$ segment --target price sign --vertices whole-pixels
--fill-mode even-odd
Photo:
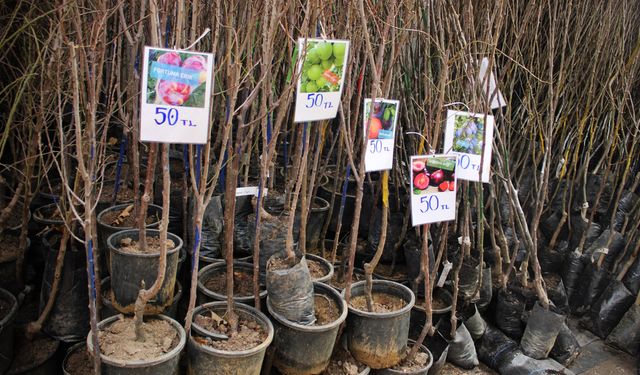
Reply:
[[[371,106],[372,100],[367,98],[364,102],[363,132],[367,139],[367,151],[365,157],[365,168],[366,172],[386,170],[392,169],[393,161],[395,131],[398,115],[399,101],[395,100],[377,99],[373,105],[373,115],[371,112]]]
[[[294,118],[294,122],[301,122],[331,119],[336,117],[344,82],[345,70],[349,47],[349,41],[341,40],[306,39],[301,37],[298,41],[298,52],[300,56],[297,69],[299,76],[297,86],[297,93]]]
[[[488,184],[490,177],[490,173],[494,124],[494,117],[490,115],[479,114],[459,111],[447,111],[447,123],[445,133],[444,148],[445,152],[458,155],[457,176],[460,179],[472,181],[481,181]],[[482,162],[482,176],[480,176],[480,168]],[[484,159],[482,159],[482,154],[484,150]]]
[[[412,156],[410,169],[411,183],[411,200],[412,222],[413,226],[438,222],[454,220],[456,215],[457,167],[458,162],[457,155],[425,155],[423,156]]]
[[[140,127],[140,137],[142,141],[172,143],[206,144],[208,135],[213,59],[212,54],[190,52],[178,50],[145,47],[144,52],[141,96]]]

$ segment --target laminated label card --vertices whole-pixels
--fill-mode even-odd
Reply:
[[[141,96],[140,127],[140,137],[142,141],[169,143],[206,144],[208,135],[213,61],[213,54],[190,52],[186,51],[149,47],[145,47],[144,52]]]
[[[503,96],[501,92],[497,87],[497,83],[493,71],[489,72],[489,76],[487,78],[487,72],[489,64],[489,59],[485,57],[481,61],[480,68],[478,76],[478,80],[482,86],[482,90],[487,95],[487,99],[491,101],[490,105],[491,109],[495,109],[506,106],[506,101]]]
[[[294,122],[301,122],[331,119],[336,117],[344,82],[345,69],[349,48],[349,41],[341,40],[306,39],[301,37],[298,41],[298,53],[300,57],[298,64],[298,70],[299,76],[297,84],[297,92],[294,118]]]
[[[458,155],[457,177],[464,180],[489,183],[490,177],[490,173],[492,150],[492,144],[494,125],[494,120],[493,116],[459,111],[448,111],[444,143],[444,149],[445,153]],[[482,176],[480,176],[480,172],[481,158],[482,160]],[[482,153],[484,150],[484,159],[482,159]]]
[[[457,168],[457,155],[444,155],[430,155],[412,156],[410,169],[411,183],[411,202],[412,226],[454,220],[456,214]]]
[[[377,99],[373,106],[373,113],[371,113],[371,99],[365,99],[364,104],[364,115],[363,119],[364,133],[367,138],[367,151],[365,157],[365,171],[368,172],[386,170],[392,169],[393,163],[394,146],[395,132],[398,114],[399,101],[395,100]]]

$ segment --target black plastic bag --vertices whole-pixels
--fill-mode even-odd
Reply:
[[[269,261],[267,266],[266,285],[268,293],[269,303],[273,312],[290,321],[305,325],[310,325],[315,323],[314,301],[314,287],[305,257],[296,258],[293,266],[285,268],[276,267],[275,264],[282,262],[286,263],[288,261],[275,254]]]
[[[492,272],[491,267],[484,267],[482,270],[482,282],[480,290],[480,297],[476,304],[479,311],[484,311],[488,306],[490,304],[493,297]]]
[[[468,302],[473,302],[478,296],[474,295],[479,281],[481,268],[476,259],[472,257],[465,258],[459,273],[459,297]]]
[[[394,249],[399,240],[403,227],[404,218],[403,213],[397,212],[389,212],[388,219],[385,244],[384,245],[382,257],[379,259],[383,263],[392,263],[393,257]],[[382,216],[382,211],[374,207],[373,214],[373,219],[371,224],[368,229],[368,242],[367,253],[372,255],[376,252],[381,234]]]
[[[595,303],[602,294],[609,283],[611,279],[611,274],[603,268],[597,269],[597,264],[588,264],[581,276],[579,284],[581,286],[578,293],[574,294],[575,298],[571,301],[572,312],[577,315],[581,315],[589,311],[591,305]]]
[[[552,358],[564,366],[568,366],[576,359],[580,352],[580,346],[575,336],[566,323],[563,324],[557,337],[554,345],[549,355]]]
[[[636,355],[640,348],[640,305],[635,304],[630,307],[617,325],[605,340],[610,344],[632,355]]]
[[[465,310],[464,324],[474,341],[481,338],[484,334],[487,328],[487,324],[480,314],[475,304],[470,304]]]
[[[616,258],[624,249],[626,241],[623,235],[616,231],[611,232],[611,231],[607,229],[599,236],[597,240],[593,242],[591,246],[586,250],[584,254],[589,256],[592,262],[597,263],[600,257],[604,254],[604,258],[603,267],[610,270]]]
[[[501,289],[498,293],[496,301],[495,321],[498,327],[509,337],[515,340],[518,340],[522,337],[524,330],[521,319],[522,314],[525,308],[525,303],[521,296],[508,290]]]
[[[547,293],[549,298],[557,308],[565,314],[569,313],[569,307],[568,300],[565,288],[562,280],[559,275],[545,275],[544,280],[547,287]]]
[[[556,247],[552,249],[546,248],[541,248],[539,251],[539,261],[541,269],[544,274],[553,273],[561,273],[564,261],[568,248],[568,241],[560,241]]]
[[[625,190],[616,208],[616,212],[613,219],[611,226],[615,231],[621,231],[625,220],[634,207],[638,202],[640,198],[636,193],[629,191]]]
[[[260,273],[264,274],[268,260],[275,255],[283,256],[285,252],[287,232],[287,228],[289,216],[285,214],[278,216],[274,216],[271,218],[262,217],[260,228],[260,244],[259,265]],[[248,215],[247,225],[247,241],[251,243],[251,250],[257,232],[255,228],[255,214]],[[293,249],[297,257],[301,256],[296,242],[299,235],[299,218],[296,216],[294,223],[293,237],[294,239]]]
[[[579,294],[580,287],[578,283],[581,275],[589,259],[574,251],[572,251],[567,254],[562,274],[563,283],[570,302],[574,299],[574,295]]]
[[[427,347],[430,351],[433,357],[433,363],[431,367],[428,371],[428,375],[435,375],[439,374],[441,370],[444,366],[446,362],[447,357],[449,348],[449,343],[442,337],[440,333],[436,331],[434,335],[426,337],[423,345]]]
[[[222,197],[220,195],[212,197],[204,213],[202,224],[200,242],[201,242],[200,255],[211,258],[221,258],[221,237],[224,225],[224,221],[222,203]],[[193,219],[195,214],[194,201],[193,198],[190,203],[189,228],[189,232],[191,239],[190,243],[194,244],[194,226]]]
[[[592,222],[587,229],[587,222],[584,221],[580,215],[581,214],[571,215],[570,229],[571,227],[571,235],[569,239],[569,250],[573,251],[579,246],[583,233],[587,230],[586,238],[583,246],[583,250],[589,248],[594,241],[599,237],[602,231],[602,227],[597,222]]]
[[[554,306],[550,305],[549,309],[545,309],[540,303],[536,303],[527,322],[526,328],[522,337],[521,344],[524,353],[528,356],[537,359],[542,359],[546,358],[554,345],[557,336],[562,326],[565,322],[566,316]]]
[[[518,351],[518,344],[514,341],[506,336],[498,329],[490,325],[488,325],[482,338],[476,342],[476,348],[480,361],[486,364],[492,369],[497,370],[504,365],[505,362],[509,361],[514,353]]]
[[[598,300],[591,308],[589,319],[585,322],[587,327],[595,334],[603,339],[608,336],[634,302],[635,296],[625,287],[623,283],[617,280],[613,280],[602,294]]]
[[[638,256],[628,270],[623,279],[623,282],[628,289],[634,294],[638,294],[640,290],[640,256]]]
[[[567,374],[567,369],[555,361],[547,359],[543,360],[537,360],[529,357],[520,351],[516,351],[498,370],[499,374],[518,375],[548,375],[555,374],[560,375]]]
[[[469,332],[464,324],[459,324],[456,331],[455,337],[450,338],[450,322],[446,320],[442,320],[442,324],[438,329],[449,343],[449,349],[446,360],[464,369],[471,369],[479,365],[479,362],[473,340]]]
[[[407,238],[403,245],[403,250],[407,271],[407,276],[410,282],[412,282],[420,275],[422,248],[422,241],[415,235],[415,231],[409,230],[407,233]],[[435,262],[435,258],[433,250],[433,245],[430,241],[429,246],[429,262],[430,272],[433,272]],[[422,288],[422,294],[424,291],[422,286]]]

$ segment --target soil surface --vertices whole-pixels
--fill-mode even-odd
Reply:
[[[557,288],[559,284],[561,279],[559,275],[555,274],[549,274],[543,276],[544,282],[546,283],[547,289],[555,289]]]
[[[405,265],[396,264],[394,272],[392,272],[392,268],[390,264],[389,265],[385,264],[378,264],[374,271],[375,274],[392,280],[408,280],[408,277]]]
[[[14,358],[12,363],[10,372],[20,373],[22,369],[30,368],[44,363],[56,350],[58,345],[56,341],[43,335],[35,337],[33,340],[29,340],[23,332],[21,332],[16,334],[14,344]]]
[[[403,372],[414,372],[423,368],[429,363],[430,357],[429,353],[426,353],[420,350],[413,359],[409,362],[403,362],[393,367],[393,369]],[[410,352],[412,345],[407,348],[407,354]]]
[[[198,337],[193,338],[199,343],[219,350],[228,351],[239,351],[251,349],[259,345],[266,340],[268,334],[257,322],[245,319],[240,319],[238,323],[238,329],[236,333],[230,336],[228,340],[214,340],[210,338]],[[229,336],[229,326],[227,321],[222,317],[212,312],[212,317],[207,320],[208,325],[202,325],[203,320],[198,321],[198,317],[196,317],[196,322],[208,331]]]
[[[471,370],[466,370],[458,367],[448,362],[447,361],[441,370],[440,374],[455,375],[486,375],[484,374],[493,375],[497,375],[498,373],[490,369],[489,367],[482,363],[478,366]]]
[[[135,330],[133,318],[121,317],[109,326],[100,330],[99,335],[100,349],[103,354],[114,359],[129,361],[146,360],[157,358],[170,351],[178,345],[179,341],[179,335],[175,328],[167,321],[155,319],[147,319],[144,323],[142,328],[145,339],[144,343],[136,340]]]
[[[118,194],[116,200],[118,202],[130,202],[134,200],[134,193],[133,189],[126,184],[121,184],[118,190]],[[112,201],[115,188],[115,182],[110,181],[105,183],[102,190],[100,202],[108,202]]]
[[[3,263],[13,261],[17,259],[19,252],[19,237],[15,236],[5,233],[0,236],[0,263]]]
[[[355,359],[351,355],[348,351],[343,351],[340,345],[336,345],[336,349],[332,356],[329,364],[325,371],[321,374],[328,375],[357,375],[366,369],[367,366],[360,363]]]
[[[133,205],[129,205],[123,211],[110,211],[106,213],[102,216],[102,222],[108,225],[116,227],[129,228],[133,228],[136,224],[136,219],[133,215]],[[160,220],[155,214],[153,215],[148,215],[146,219],[147,225],[152,224]]]
[[[441,310],[451,306],[451,303],[446,301],[438,296],[433,295],[432,298],[432,310]],[[420,307],[425,308],[425,304],[422,300],[419,304]]]
[[[253,283],[252,274],[242,271],[234,271],[234,297],[244,297],[253,296]],[[226,295],[227,291],[226,276],[226,269],[225,271],[211,276],[204,284],[205,288],[222,295]],[[265,290],[262,287],[261,290]]]
[[[325,296],[321,294],[316,294],[314,297],[314,305],[316,321],[315,324],[318,325],[323,325],[328,324],[337,320],[340,316],[340,311],[339,307],[335,301],[329,297]]]
[[[327,269],[318,261],[310,259],[307,259],[308,266],[309,270],[312,280],[316,280],[321,278],[327,275],[328,273]]]
[[[329,282],[330,285],[336,288],[340,289],[344,289],[346,286],[346,276],[342,282],[338,281],[339,276],[337,271],[336,271]],[[352,283],[359,281],[365,280],[365,276],[362,274],[354,272],[352,278]]]
[[[72,352],[67,359],[65,369],[68,372],[72,375],[93,375],[93,360],[87,351],[86,347],[84,346]]]
[[[297,264],[297,258],[295,263],[293,259],[283,258],[272,258],[268,261],[267,268],[270,271],[275,271],[288,269],[292,267],[296,264]]]
[[[386,293],[378,293],[372,292],[373,306],[373,312],[380,313],[384,313],[396,311],[401,309],[407,304],[402,298]],[[364,295],[356,296],[351,298],[350,303],[351,307],[361,311],[368,311],[367,306],[366,299]]]
[[[160,252],[160,248],[161,242],[159,237],[153,237],[147,236],[147,245],[145,250],[141,249],[138,241],[134,240],[130,238],[122,238],[120,245],[120,250],[128,253],[141,254],[155,254]],[[171,250],[175,247],[175,243],[172,240],[168,239],[166,241],[167,251]]]

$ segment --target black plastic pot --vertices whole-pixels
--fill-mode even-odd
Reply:
[[[131,204],[120,204],[107,208],[97,215],[97,236],[98,248],[101,249],[103,256],[102,258],[107,266],[106,268],[101,268],[104,270],[103,275],[111,272],[110,255],[110,249],[107,243],[110,236],[120,231],[130,229],[134,229],[133,227],[113,226],[103,220],[108,212],[122,211]],[[158,220],[145,226],[149,229],[157,228],[160,222],[162,207],[151,204],[149,205],[147,212],[148,217],[155,215],[158,219]]]
[[[192,335],[189,335],[187,357],[188,355],[188,374],[227,375],[259,375],[267,347],[270,345],[274,337],[274,328],[271,322],[264,314],[252,307],[242,304],[236,304],[234,311],[242,318],[256,321],[268,334],[264,342],[250,349],[239,351],[227,351],[214,348],[201,344],[194,339]],[[199,307],[212,310],[223,317],[227,307],[226,302],[210,302]],[[195,328],[195,324],[191,327]]]
[[[111,290],[110,277],[106,277],[101,282],[101,290],[102,294],[101,298],[102,304],[102,308],[100,312],[100,316],[102,320],[120,313],[115,309],[111,300]],[[162,313],[162,314],[174,319],[176,319],[178,307],[180,301],[182,297],[183,291],[182,284],[177,280],[174,290],[174,296],[172,304],[167,307]],[[153,314],[145,313],[145,315],[151,315]]]
[[[432,309],[432,322],[437,322],[441,319],[449,319],[452,306],[453,297],[447,289],[437,287],[433,289],[433,297],[445,302],[446,307],[442,308]],[[414,339],[418,337],[426,320],[426,313],[422,303],[416,303],[411,311],[411,321],[409,337]]]
[[[51,340],[54,344],[46,349],[50,350],[42,355],[38,353],[38,358],[31,362],[27,362],[20,367],[16,367],[15,359],[18,355],[14,356],[14,361],[11,367],[5,375],[46,375],[57,374],[60,368],[59,359],[57,355],[60,345],[59,341],[47,337],[43,340]],[[24,342],[21,344],[28,345],[32,343],[28,340],[23,338]],[[20,350],[27,349],[23,346],[20,346]],[[21,341],[17,337],[15,341]]]
[[[186,335],[182,326],[176,321],[163,315],[156,315],[149,318],[164,320],[170,323],[178,333],[179,339],[178,345],[170,351],[156,358],[145,360],[125,361],[112,358],[100,353],[102,375],[174,375],[179,373],[179,364],[180,354],[186,343]],[[103,320],[98,323],[98,329],[100,330],[107,327],[119,319],[118,315]],[[90,332],[86,339],[86,343],[89,353],[93,353],[93,348],[92,335]]]
[[[17,270],[16,265],[17,261],[17,257],[7,259],[0,263],[0,288],[5,289],[16,295],[24,289],[24,285],[17,280]],[[19,234],[5,230],[3,234],[3,238],[0,238],[0,240],[7,239],[4,236],[10,236],[14,238],[17,244],[19,238]],[[28,259],[30,244],[30,239],[27,237],[27,245],[26,251],[27,255],[26,259]]]
[[[340,264],[336,264],[335,266],[334,264],[334,274],[330,280],[326,282],[329,285],[335,289],[340,293],[345,289],[334,285],[332,282],[333,279],[338,277],[337,273],[339,272],[338,270],[341,266]],[[361,276],[363,281],[364,280],[365,274],[363,269],[359,268],[354,268],[353,273],[354,275],[358,274],[360,278]],[[376,279],[375,274],[372,279]],[[355,279],[353,279],[353,282],[355,282]],[[346,281],[346,277],[345,275],[345,279]]]
[[[471,301],[475,297],[474,294],[477,284],[480,279],[481,272],[481,268],[475,259],[471,258],[467,258],[463,263],[461,269],[459,273],[459,296],[466,301]]]
[[[89,328],[89,306],[87,287],[86,256],[84,247],[72,239],[67,245],[57,294],[51,311],[42,328],[43,332],[55,339],[66,342],[76,342],[85,338]],[[40,293],[39,312],[43,310],[47,302],[53,285],[57,257],[60,249],[60,236],[58,232],[52,232],[42,239],[44,245],[48,248],[47,255]]]
[[[78,342],[70,347],[66,352],[65,356],[62,362],[62,371],[64,375],[74,375],[67,370],[67,364],[70,356],[77,351],[84,350],[86,350],[86,343],[84,342]]]
[[[314,261],[320,264],[324,271],[325,271],[325,275],[319,278],[314,279],[312,275],[312,281],[322,282],[325,283],[329,281],[333,276],[334,272],[334,268],[332,264],[327,260],[317,255],[307,253],[305,256],[308,261]]]
[[[615,280],[610,283],[597,301],[593,304],[586,320],[587,326],[591,331],[601,338],[606,338],[621,320],[625,313],[634,303],[635,297],[620,281]]]
[[[0,374],[3,374],[9,367],[13,358],[14,348],[14,323],[18,308],[18,304],[16,298],[8,291],[4,289],[0,289],[0,300],[10,303],[9,311],[6,314],[0,321]]]
[[[441,370],[444,366],[446,362],[447,357],[449,348],[449,343],[436,331],[433,336],[428,336],[425,338],[424,345],[430,350],[433,357],[433,363],[431,367],[428,371],[428,375],[435,375],[439,374]]]
[[[319,246],[321,239],[321,235],[322,229],[327,218],[329,207],[329,202],[322,198],[318,197],[313,197],[313,203],[309,212],[306,228],[306,249],[315,249]]]
[[[221,301],[226,301],[227,297],[226,293],[221,293],[215,292],[205,287],[206,282],[215,275],[224,274],[226,275],[226,263],[222,262],[216,262],[218,263],[211,264],[201,269],[198,274],[198,283],[197,287],[198,293],[197,298],[198,304],[204,304],[208,302]],[[252,279],[253,271],[253,265],[248,263],[234,261],[234,281],[237,274],[243,274]],[[253,306],[255,301],[253,294],[249,296],[234,296],[233,300],[237,303],[241,303]],[[261,301],[266,301],[267,292],[263,285],[261,285],[260,297]]]
[[[326,184],[322,184],[318,186],[318,196],[330,202],[333,194],[334,198],[334,205],[330,219],[329,229],[332,233],[336,231],[339,218],[339,214],[342,196],[344,176],[340,176],[340,183],[338,184],[337,191],[332,194],[333,183],[334,177],[332,171]],[[359,224],[359,235],[366,238],[369,219],[371,218],[369,210],[373,205],[373,192],[369,184],[365,183],[363,187],[364,192],[363,194],[362,209]],[[345,203],[341,223],[341,231],[345,231],[349,229],[353,221],[353,214],[355,206],[355,181],[347,185],[349,185],[345,199]]]
[[[495,312],[495,321],[497,326],[509,337],[515,340],[518,340],[523,336],[524,330],[521,319],[522,314],[525,308],[525,304],[523,298],[516,293],[508,289],[500,289],[497,294]]]
[[[349,306],[349,313],[347,325],[345,332],[349,350],[355,359],[375,369],[389,368],[399,363],[405,354],[409,330],[411,311],[415,303],[415,296],[409,288],[401,284],[383,280],[373,280],[372,293],[385,293],[403,299],[407,305],[396,311],[385,313],[368,312],[355,309]],[[361,281],[351,285],[351,298],[365,294],[365,281]],[[343,297],[346,291],[342,291]]]
[[[428,375],[429,371],[433,364],[433,356],[429,349],[425,345],[421,345],[419,352],[428,354],[429,358],[428,363],[424,366],[420,368],[411,370],[398,370],[391,368],[379,370],[374,370],[374,375]],[[409,339],[409,345],[411,346],[415,344],[415,341]]]
[[[640,347],[640,305],[635,304],[630,307],[617,325],[612,331],[607,338],[607,343],[619,348],[632,355],[636,355]]]
[[[136,229],[129,229],[112,234],[107,241],[111,255],[111,264],[112,278],[111,284],[113,295],[113,303],[115,308],[122,313],[132,313],[141,285],[143,279],[147,288],[155,283],[160,257],[159,252],[151,254],[131,253],[123,251],[119,247],[121,239],[128,238],[138,240],[140,232]],[[167,237],[175,243],[174,249],[167,249],[166,274],[160,290],[153,301],[149,301],[150,304],[158,307],[157,314],[173,303],[174,292],[180,248],[183,244],[182,239],[169,232]],[[160,231],[148,229],[146,233],[147,237],[158,237]]]
[[[315,281],[314,286],[314,295],[321,295],[329,298],[338,305],[340,312],[339,318],[330,323],[322,325],[303,325],[288,320],[273,310],[269,296],[267,300],[267,308],[274,322],[275,331],[274,346],[274,365],[282,373],[288,375],[304,375],[319,374],[326,368],[329,363],[340,326],[347,317],[347,308],[346,303],[336,290],[329,286]]]

